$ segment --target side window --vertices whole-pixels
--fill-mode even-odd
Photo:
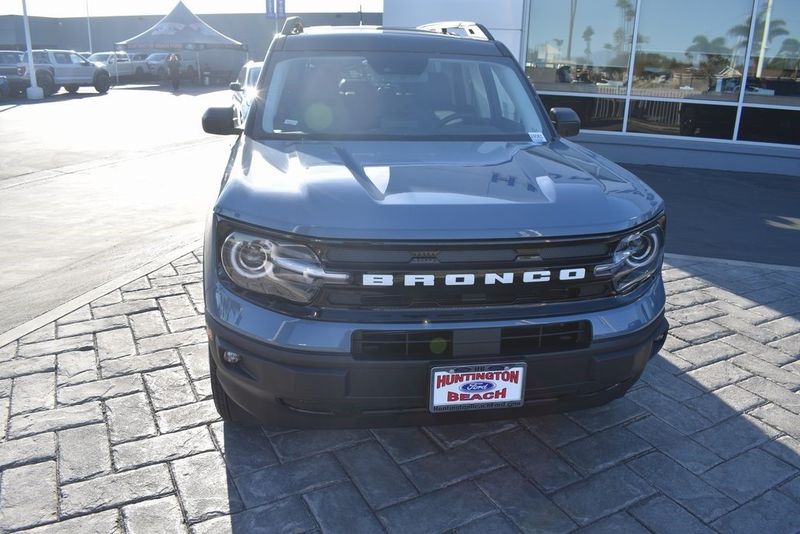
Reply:
[[[84,60],[78,54],[72,53],[68,55],[70,59],[72,64],[74,64],[78,65],[82,64]]]
[[[34,52],[34,62],[38,64],[50,64],[50,60],[47,52]]]
[[[72,62],[70,58],[70,54],[63,52],[54,52],[53,57],[56,63],[61,64],[71,64]]]
[[[498,98],[498,102],[501,113],[502,116],[507,119],[519,122],[519,118],[517,114],[516,107],[511,97],[506,90],[506,89],[502,82],[498,77],[494,69],[492,69],[492,74],[493,82],[496,88]]]

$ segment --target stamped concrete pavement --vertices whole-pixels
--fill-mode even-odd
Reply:
[[[477,424],[361,430],[301,431],[227,425],[218,420],[211,398],[203,320],[199,250],[123,286],[0,349],[0,532],[175,532],[485,532],[800,532],[800,270],[671,257],[664,271],[672,330],[663,351],[651,362],[640,382],[624,397],[600,408],[557,415]]]

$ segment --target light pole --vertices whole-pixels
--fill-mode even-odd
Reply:
[[[88,40],[89,50],[90,54],[93,53],[92,38],[91,26],[89,10],[89,0],[86,0],[86,18],[87,22]]]
[[[34,63],[32,43],[30,33],[29,23],[27,11],[26,0],[22,0],[24,29],[26,41],[28,61],[28,72],[30,79],[30,87],[27,88],[26,93],[27,98],[32,100],[44,98],[43,90],[37,84]]]

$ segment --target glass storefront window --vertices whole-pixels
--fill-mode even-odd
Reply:
[[[625,104],[623,99],[587,97],[564,95],[539,95],[547,110],[556,107],[567,107],[573,109],[578,115],[581,121],[581,128],[588,130],[597,130],[622,132],[622,128]]]
[[[641,1],[632,95],[668,98],[690,98],[738,101],[749,33],[749,21],[752,10],[752,0],[643,0]]]
[[[765,103],[780,105],[800,105],[800,2],[796,0],[761,0],[758,7],[745,96],[745,102]]]
[[[778,109],[752,108],[746,107],[742,109],[740,128],[738,137],[740,140],[800,145],[800,110],[794,111]]]
[[[736,106],[702,104],[698,103],[643,100],[632,100],[628,118],[628,131],[632,132],[653,134],[725,139],[732,139],[737,110]]]
[[[531,4],[528,43],[525,70],[538,91],[566,91],[625,95],[627,89],[627,80],[635,15],[635,0],[532,0]]]

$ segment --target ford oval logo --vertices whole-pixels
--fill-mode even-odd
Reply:
[[[463,392],[484,392],[489,391],[495,388],[495,384],[493,382],[483,381],[474,381],[463,384],[458,389]]]

